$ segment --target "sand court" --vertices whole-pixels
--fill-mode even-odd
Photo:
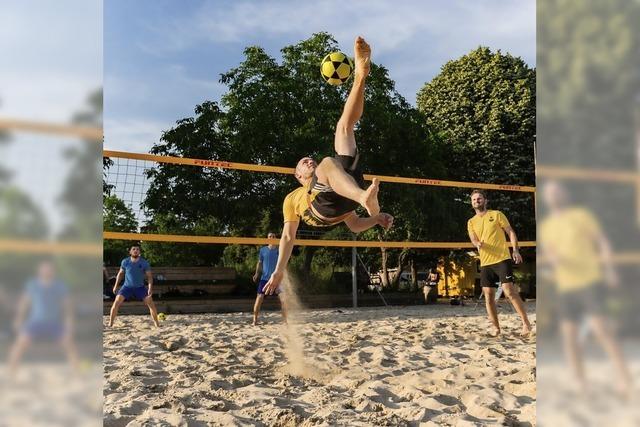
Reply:
[[[500,316],[504,334],[498,338],[487,337],[487,316],[481,308],[440,305],[428,306],[299,311],[294,323],[282,326],[279,312],[264,312],[264,325],[252,327],[250,313],[169,315],[159,331],[152,329],[147,316],[121,316],[113,329],[105,329],[104,338],[104,423],[108,426],[162,422],[172,425],[274,425],[278,426],[323,425],[473,425],[510,424],[535,425],[536,396],[535,341],[519,339],[520,323],[516,314],[505,311]],[[535,306],[530,304],[527,311],[535,325]]]

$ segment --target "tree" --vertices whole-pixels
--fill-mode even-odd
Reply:
[[[47,237],[50,231],[46,215],[30,196],[21,188],[11,182],[13,172],[0,163],[0,241],[13,240],[39,241]],[[0,258],[0,286],[6,287],[13,291],[22,285],[24,278],[33,273],[34,260],[31,253],[29,257],[19,252],[7,251]],[[0,146],[10,144],[12,135],[8,132],[0,130]]]
[[[107,183],[107,177],[109,168],[114,165],[114,161],[109,158],[103,156],[103,179],[102,183],[103,191],[103,198],[109,196],[115,187],[115,185]]]
[[[42,241],[50,232],[46,215],[22,189],[10,184],[0,185],[0,240],[13,240]],[[26,257],[23,253],[8,251],[0,259],[1,284],[10,288],[21,286],[25,277],[33,273],[34,261],[39,255],[30,254]]]
[[[453,152],[448,165],[450,174],[458,180],[517,185],[535,185],[534,147],[536,135],[536,72],[521,59],[499,52],[491,52],[490,48],[480,47],[461,58],[447,62],[437,76],[419,91],[417,99],[418,108],[425,114],[428,122],[450,146]],[[535,238],[535,223],[532,196],[506,192],[492,192],[489,197],[499,209],[504,210],[522,237]],[[459,192],[459,198],[465,201],[468,197],[466,192]]]
[[[119,232],[136,232],[138,227],[135,214],[131,208],[115,195],[111,195],[103,198],[103,226],[104,230]],[[123,258],[127,256],[128,250],[132,242],[119,240],[104,240],[104,247],[103,258],[106,265],[113,266],[118,265]]]
[[[153,147],[152,153],[157,154],[259,164],[294,166],[299,158],[308,155],[318,158],[333,155],[334,132],[351,82],[337,88],[328,85],[319,77],[318,62],[327,52],[338,50],[337,42],[328,34],[319,33],[295,45],[283,47],[281,65],[260,47],[254,46],[244,49],[245,58],[237,67],[222,75],[221,82],[229,88],[219,104],[210,100],[196,107],[195,116],[178,121],[175,127],[163,134],[160,142]],[[150,219],[144,228],[158,232],[160,222],[168,229],[194,235],[199,228],[206,234],[262,236],[265,228],[279,230],[282,226],[282,200],[298,183],[289,176],[160,164],[148,172],[151,183],[144,205]],[[365,101],[365,113],[356,130],[356,136],[362,156],[361,165],[365,173],[443,177],[446,169],[442,160],[447,148],[429,129],[421,113],[407,103],[397,92],[384,67],[372,63]],[[393,236],[404,240],[409,232],[424,239],[451,229],[423,220],[430,207],[444,204],[437,192],[428,192],[416,198],[415,187],[383,185],[380,196],[384,207],[401,217]],[[305,247],[302,269],[309,274],[316,249]],[[372,231],[359,238],[378,239],[377,232]],[[350,265],[349,254],[341,258],[343,265]],[[229,249],[227,259],[234,259],[236,251]],[[207,229],[201,226],[206,222],[216,225]],[[167,221],[176,226],[167,227]]]
[[[638,54],[640,47],[640,36],[636,29],[640,16],[640,3],[627,1],[611,2],[586,1],[582,2],[540,2],[539,9],[538,65],[540,73],[539,133],[538,162],[543,165],[626,171],[637,170],[637,158],[640,130],[640,58]],[[636,186],[592,180],[567,183],[572,200],[595,210],[615,248],[635,248],[638,219]]]
[[[102,146],[98,141],[92,140],[79,141],[64,152],[70,164],[64,189],[60,197],[61,204],[66,213],[65,217],[67,221],[62,230],[59,237],[65,240],[98,242],[102,240],[102,225],[100,214],[95,208],[101,204],[101,193],[95,185],[88,185],[88,183],[99,183],[101,171]],[[86,109],[76,114],[73,118],[74,123],[102,128],[102,90],[97,90],[88,97]]]

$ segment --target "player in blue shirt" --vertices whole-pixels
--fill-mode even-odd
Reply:
[[[148,307],[155,326],[159,328],[159,325],[156,308],[152,298],[153,278],[149,264],[145,259],[141,257],[141,247],[136,244],[131,246],[129,251],[130,257],[123,259],[120,269],[116,277],[116,281],[113,290],[116,297],[111,309],[110,314],[109,327],[112,327],[118,312],[119,308],[125,300],[130,300],[134,298],[143,301]],[[121,281],[124,275],[124,284],[121,289],[117,291],[118,286]],[[145,286],[144,282],[145,276],[148,283],[148,287]]]
[[[261,248],[259,252],[259,257],[255,273],[253,277],[254,282],[258,283],[256,300],[254,305],[253,314],[253,325],[258,325],[258,318],[261,306],[265,296],[264,287],[269,280],[277,264],[279,248],[274,244],[270,244]],[[276,292],[280,300],[284,322],[286,323],[286,308],[283,293],[279,287]],[[269,232],[267,237],[270,239],[277,239],[276,233]]]
[[[77,366],[77,353],[73,339],[73,309],[67,286],[57,278],[53,261],[44,261],[38,264],[37,275],[26,283],[24,291],[20,299],[14,324],[17,334],[17,338],[9,353],[9,372],[14,374],[22,355],[33,341],[56,342],[63,347],[72,366]]]

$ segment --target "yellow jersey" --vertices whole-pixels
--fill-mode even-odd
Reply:
[[[467,225],[469,234],[475,234],[478,240],[482,242],[480,253],[480,265],[485,266],[495,264],[511,257],[507,243],[504,229],[510,225],[506,217],[502,212],[495,210],[487,210],[485,214],[481,216],[477,214],[473,217],[469,219]]]
[[[539,239],[543,249],[548,250],[550,256],[554,256],[554,278],[559,292],[565,292],[585,288],[597,283],[603,279],[602,269],[597,244],[597,236],[602,232],[597,220],[591,212],[584,208],[574,207],[549,216],[540,225]]]
[[[310,182],[309,184],[298,188],[289,193],[285,198],[283,204],[283,212],[284,222],[297,222],[301,219],[306,223],[313,226],[326,226],[326,224],[319,223],[319,221],[312,215],[310,205],[317,195],[319,191],[310,190]]]

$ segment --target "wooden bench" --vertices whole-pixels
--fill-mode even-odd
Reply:
[[[231,293],[235,289],[236,272],[234,268],[218,267],[152,267],[151,269],[154,279],[153,292],[159,297],[168,296],[195,295],[199,296],[204,295],[222,295]],[[115,277],[120,267],[107,267],[107,271],[111,287],[115,282]]]

